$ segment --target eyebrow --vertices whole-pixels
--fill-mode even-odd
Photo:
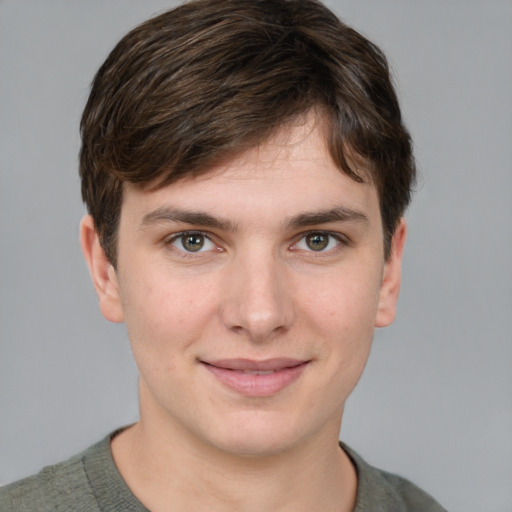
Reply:
[[[369,219],[367,215],[360,211],[341,206],[329,209],[307,212],[302,213],[289,219],[287,223],[287,227],[294,229],[321,224],[337,222],[357,222],[368,223]]]
[[[168,207],[161,207],[145,215],[138,229],[143,229],[152,225],[167,222],[179,222],[194,225],[220,229],[227,231],[236,231],[237,227],[231,221],[217,217],[205,212],[189,211],[180,209],[176,209]]]
[[[225,219],[210,214],[205,212],[191,211],[166,207],[161,207],[145,215],[138,229],[143,229],[152,225],[169,222],[179,223],[178,222],[193,225],[218,229],[233,232],[237,231],[237,224]],[[361,222],[366,223],[370,220],[363,212],[340,206],[328,209],[304,212],[290,218],[285,222],[285,226],[289,229],[296,229],[314,225],[338,222]]]

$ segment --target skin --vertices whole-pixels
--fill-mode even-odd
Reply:
[[[357,486],[355,470],[338,443],[344,404],[362,374],[370,350],[374,329],[393,322],[400,283],[400,268],[406,229],[402,220],[393,235],[391,256],[384,260],[382,224],[376,187],[370,183],[357,183],[341,172],[330,159],[319,124],[311,116],[302,123],[284,127],[269,140],[199,178],[184,180],[157,191],[142,191],[130,186],[125,187],[119,228],[117,269],[110,265],[100,245],[91,217],[84,217],[81,228],[82,245],[105,318],[114,322],[125,322],[139,371],[140,421],[114,439],[112,447],[115,462],[132,491],[151,510],[199,510],[347,510],[353,510]],[[274,358],[293,358],[304,363],[299,376],[284,388],[264,396],[248,396],[225,385],[208,369],[207,362],[233,358],[262,362]],[[191,232],[199,252],[187,251],[182,232]],[[182,212],[215,216],[216,224],[201,217],[183,219]]]

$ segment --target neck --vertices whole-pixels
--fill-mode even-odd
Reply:
[[[251,512],[266,510],[278,512],[294,512],[316,510],[346,512],[353,511],[357,486],[356,473],[351,461],[338,445],[339,422],[313,437],[306,439],[287,450],[272,454],[244,456],[220,450],[213,446],[198,440],[175,424],[171,424],[167,421],[147,421],[141,409],[141,421],[118,435],[112,442],[112,451],[115,463],[128,486],[143,505],[153,512],[166,512],[172,510],[195,510]]]

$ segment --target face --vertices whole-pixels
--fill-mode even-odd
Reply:
[[[355,182],[338,170],[329,156],[320,129],[311,122],[281,130],[269,141],[199,178],[185,180],[158,191],[145,192],[129,187],[125,189],[119,229],[117,270],[110,267],[100,247],[90,219],[83,220],[82,242],[106,319],[126,323],[135,359],[140,372],[141,423],[159,425],[194,443],[237,454],[257,455],[279,452],[321,437],[338,435],[344,403],[360,377],[369,354],[374,327],[388,325],[393,319],[400,278],[400,260],[405,230],[401,224],[393,239],[393,255],[385,262],[383,254],[383,234],[377,194],[374,185]]]

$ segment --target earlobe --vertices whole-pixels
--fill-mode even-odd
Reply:
[[[108,259],[100,243],[98,234],[95,228],[94,221],[90,215],[86,215],[82,220],[80,226],[80,240],[83,254],[89,269],[91,276],[98,298],[101,312],[107,320],[118,323],[124,321],[124,317],[117,279],[116,273],[114,268]]]
[[[379,298],[379,302],[377,312],[375,324],[376,327],[384,327],[388,326],[394,321],[396,313],[396,307],[400,290],[402,257],[407,231],[405,220],[402,218],[394,232],[391,243],[391,254],[385,263]]]

